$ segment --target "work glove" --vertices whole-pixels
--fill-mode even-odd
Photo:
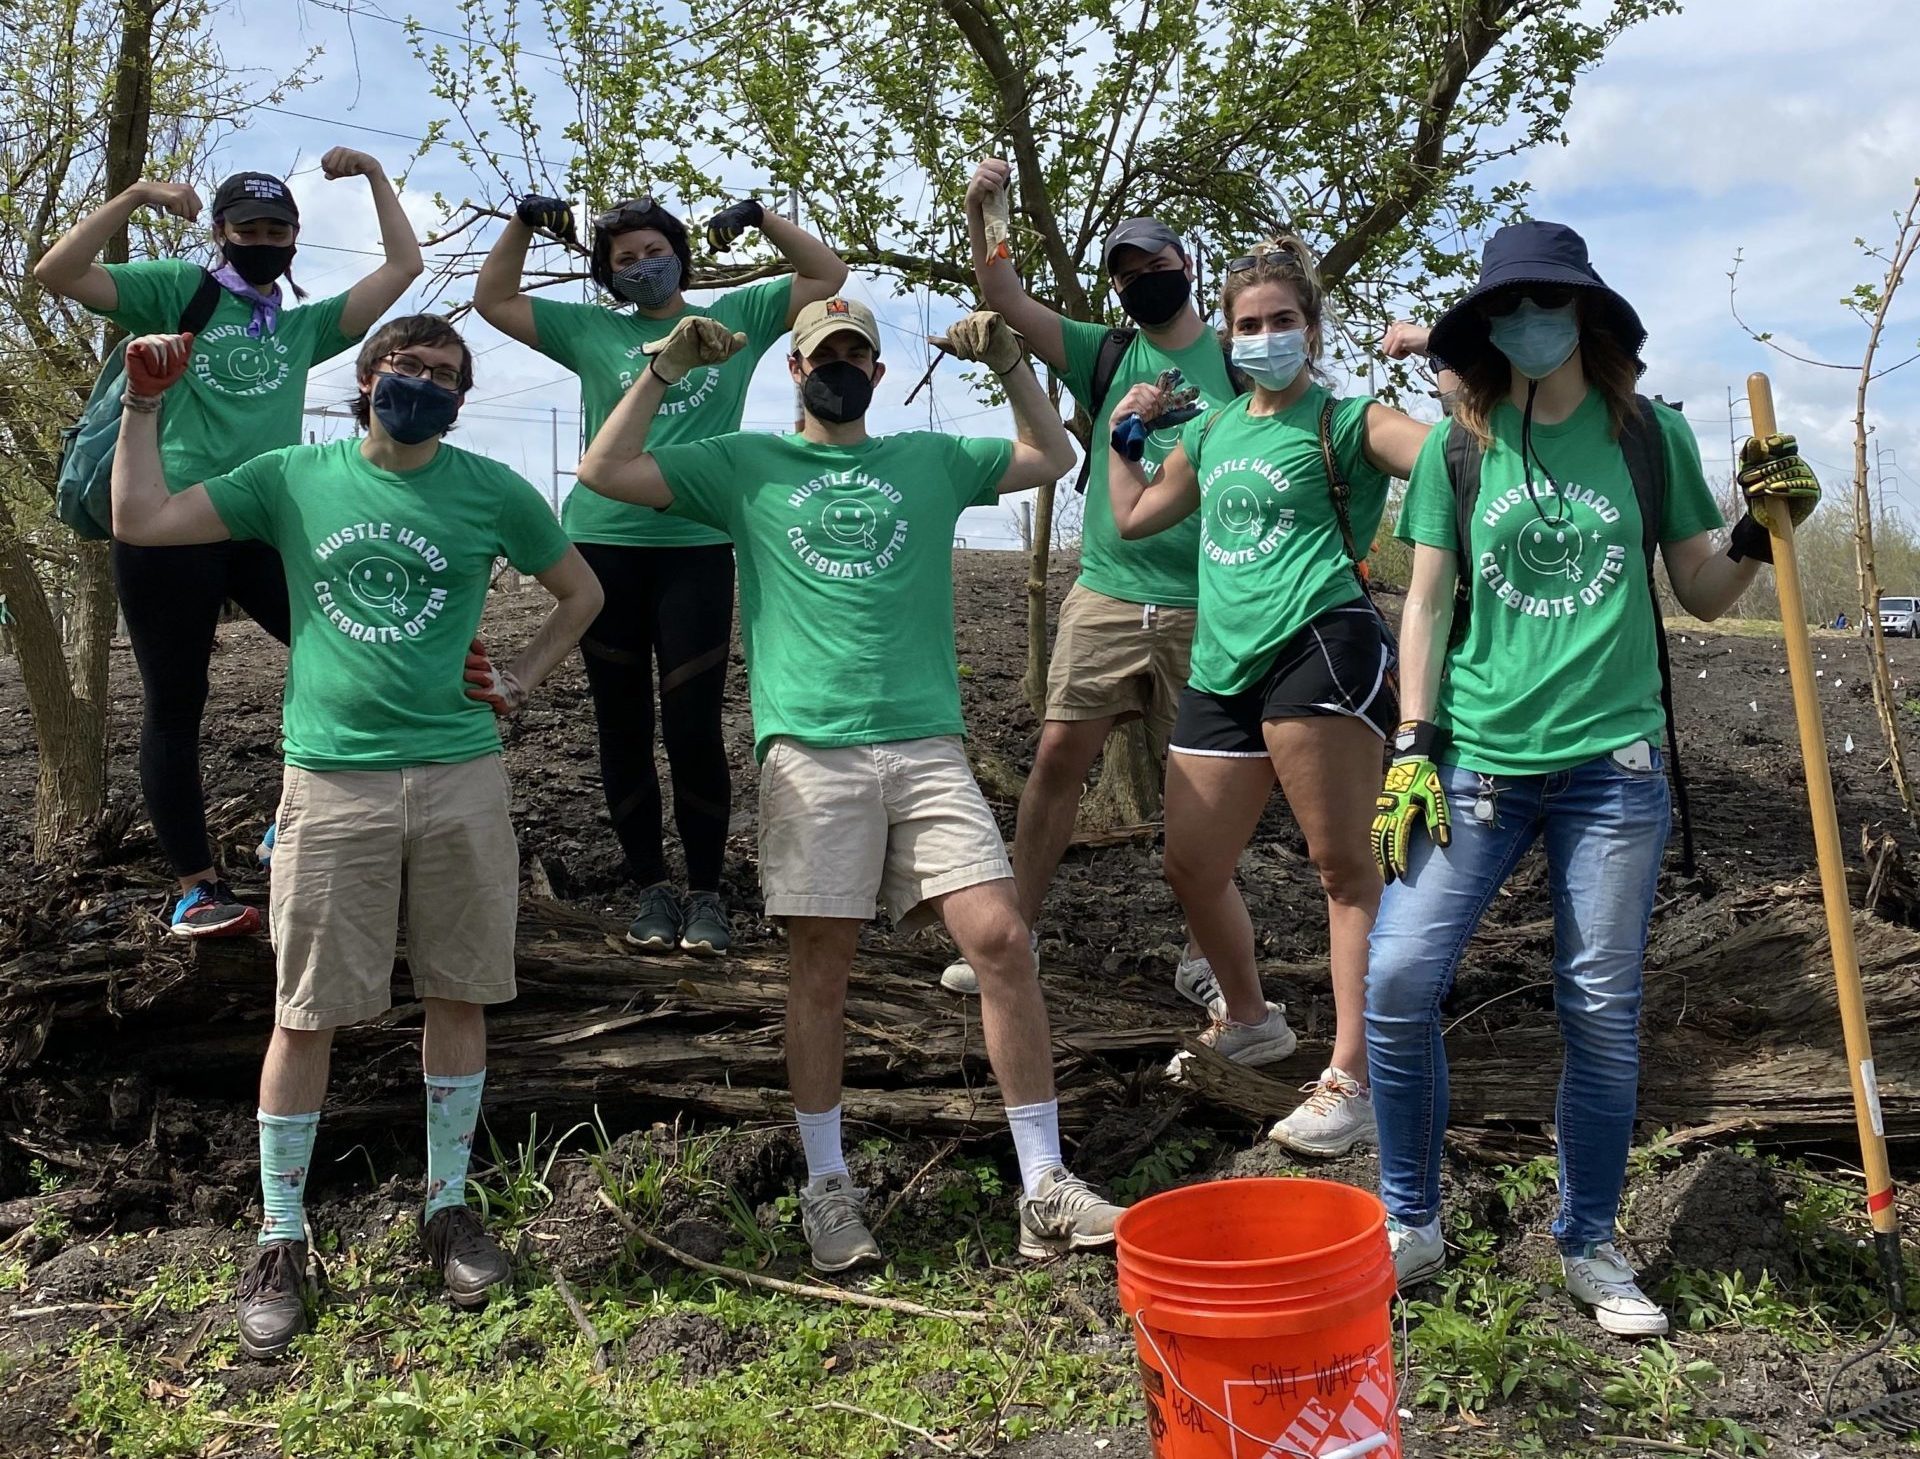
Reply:
[[[748,343],[746,333],[729,331],[720,321],[704,315],[691,315],[682,319],[666,337],[643,345],[643,352],[651,356],[651,368],[668,384],[677,383],[697,366],[721,364]]]
[[[1439,735],[1437,727],[1427,721],[1404,721],[1395,732],[1393,753],[1371,827],[1371,846],[1385,882],[1406,875],[1414,827],[1423,819],[1433,843],[1444,848],[1450,843],[1450,812],[1440,776],[1432,757]]]
[[[498,717],[506,718],[519,710],[524,704],[525,693],[509,671],[494,668],[482,639],[475,637],[471,642],[466,658],[463,677],[467,685],[466,697],[488,704]]]
[[[151,398],[160,396],[179,380],[186,370],[195,336],[190,333],[169,335],[146,335],[129,342],[125,353],[124,362],[127,394]]]
[[[758,200],[746,199],[731,205],[717,213],[707,222],[705,231],[709,249],[715,253],[728,251],[748,228],[761,228],[764,222],[765,209]]]
[[[1737,478],[1749,505],[1749,512],[1733,527],[1728,554],[1736,560],[1747,558],[1771,563],[1773,559],[1772,537],[1766,522],[1752,514],[1752,506],[1758,502],[1785,501],[1795,527],[1805,520],[1822,496],[1814,471],[1798,453],[1794,436],[1777,434],[1765,437],[1749,437],[1741,448]]]
[[[986,310],[972,312],[949,329],[945,336],[931,336],[928,341],[960,360],[984,363],[997,375],[1005,375],[1020,363],[1024,352],[1023,338],[1010,327],[999,313]]]
[[[528,227],[567,242],[578,241],[572,207],[567,202],[549,197],[530,195],[520,198],[516,206],[516,217]]]

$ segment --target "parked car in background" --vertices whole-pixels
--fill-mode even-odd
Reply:
[[[1883,636],[1920,637],[1920,601],[1912,597],[1897,597],[1881,596],[1878,601],[1881,628]]]

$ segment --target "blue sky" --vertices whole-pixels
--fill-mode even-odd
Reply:
[[[1515,167],[1535,186],[1534,216],[1570,222],[1587,237],[1598,269],[1635,304],[1650,332],[1644,389],[1686,402],[1710,477],[1728,470],[1727,389],[1736,395],[1736,431],[1744,430],[1744,378],[1755,368],[1771,372],[1784,428],[1797,431],[1832,492],[1850,479],[1853,373],[1801,366],[1747,339],[1729,313],[1726,272],[1741,249],[1740,307],[1747,320],[1803,355],[1856,362],[1866,332],[1838,302],[1846,291],[1881,272],[1851,241],[1887,242],[1920,167],[1920,101],[1911,80],[1910,7],[1895,0],[1855,0],[1814,10],[1802,0],[1696,0],[1681,14],[1636,29],[1578,87],[1565,127],[1569,145],[1535,151]],[[314,82],[228,140],[215,164],[221,172],[252,166],[289,174],[303,207],[301,283],[320,293],[346,288],[371,263],[378,238],[364,182],[321,180],[316,161],[328,146],[345,143],[375,153],[396,173],[406,164],[416,138],[442,113],[398,29],[364,14],[352,25],[338,12],[293,0],[241,0],[243,23],[223,26],[221,40],[235,64],[282,70],[306,46],[323,47]],[[555,414],[563,469],[571,465],[578,433],[578,394],[567,372],[468,316],[478,380],[466,413],[462,444],[492,453],[549,491]],[[924,368],[925,301],[897,293],[883,278],[856,276],[849,287],[881,311],[891,367],[871,417],[878,431],[935,425],[983,435],[1007,432],[1006,416],[970,397],[951,362],[912,409],[901,404]],[[1920,524],[1920,362],[1876,384],[1870,406],[1884,457],[1888,504]],[[442,149],[414,166],[404,199],[422,234],[439,221],[433,191],[458,197],[476,189],[464,168]],[[791,389],[778,348],[762,361],[747,403],[747,429],[783,429],[791,417]],[[1882,357],[1890,365],[1920,348],[1920,278],[1896,307]],[[356,7],[457,30],[452,0],[385,0]],[[1015,535],[1006,509],[975,509],[960,527],[971,546],[1006,545]],[[350,388],[351,368],[333,368],[310,381],[309,404],[337,403]],[[322,439],[345,423],[316,417],[308,425]],[[952,305],[933,302],[935,327],[953,317]],[[1358,335],[1386,321],[1349,321]],[[192,179],[208,197],[215,177]]]

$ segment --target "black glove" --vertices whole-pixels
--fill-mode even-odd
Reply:
[[[572,207],[563,200],[535,195],[521,197],[516,206],[516,217],[530,228],[567,242],[577,241]]]
[[[729,251],[734,243],[749,228],[762,227],[766,210],[758,200],[747,199],[733,204],[713,216],[706,225],[706,237],[710,250],[717,253]]]

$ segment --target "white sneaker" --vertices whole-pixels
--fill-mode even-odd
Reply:
[[[1211,1017],[1224,1021],[1226,1017],[1226,1001],[1208,960],[1205,956],[1188,957],[1183,954],[1176,967],[1173,979],[1174,988],[1179,995],[1207,1010]]]
[[[1223,1018],[1215,1019],[1199,1040],[1233,1062],[1250,1067],[1256,1067],[1281,1060],[1292,1054],[1297,1045],[1297,1036],[1284,1019],[1284,1006],[1268,1002],[1266,1016],[1260,1024],[1240,1024]],[[1174,1081],[1183,1080],[1191,1054],[1184,1049],[1174,1055],[1167,1068],[1167,1076]]]
[[[1562,1262],[1567,1288],[1576,1299],[1593,1307],[1596,1320],[1605,1331],[1622,1336],[1649,1337],[1667,1334],[1670,1321],[1664,1311],[1638,1288],[1635,1272],[1613,1242],[1589,1245],[1584,1256],[1574,1257],[1563,1254]]]
[[[1269,1133],[1269,1138],[1298,1153],[1317,1156],[1335,1156],[1345,1154],[1357,1144],[1375,1142],[1376,1126],[1370,1093],[1342,1071],[1328,1067],[1317,1082],[1302,1087],[1308,1097],[1295,1111],[1277,1123]]]
[[[1402,1224],[1397,1218],[1389,1216],[1387,1223],[1387,1235],[1394,1262],[1398,1287],[1404,1289],[1438,1275],[1445,1267],[1445,1246],[1438,1218],[1422,1227],[1413,1227]]]
[[[959,958],[947,965],[941,974],[940,985],[947,990],[959,994],[977,996],[979,991],[977,975],[965,958]],[[1039,936],[1036,930],[1030,933],[1030,945],[1034,953],[1036,972],[1038,967],[1038,952]]]

